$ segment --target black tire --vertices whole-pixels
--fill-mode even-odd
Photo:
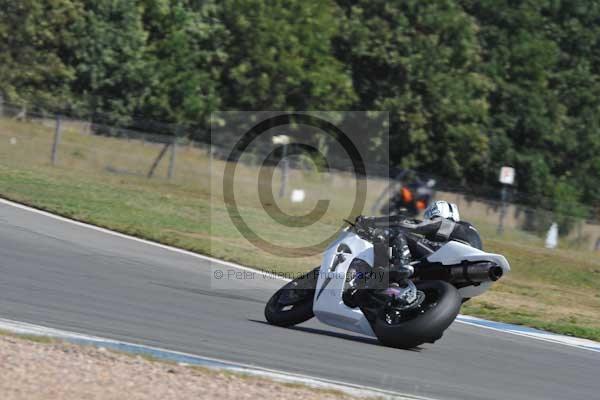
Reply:
[[[386,346],[405,349],[413,348],[425,343],[433,343],[442,337],[443,333],[455,319],[459,312],[461,305],[461,297],[455,287],[445,281],[424,281],[415,283],[417,289],[423,291],[426,295],[420,313],[416,313],[413,318],[394,324],[388,324],[385,319],[385,310],[380,311],[371,325],[379,341]]]
[[[286,327],[296,325],[306,321],[314,317],[313,308],[313,301],[316,289],[319,267],[288,283],[280,289],[270,298],[265,307],[264,315],[267,321],[274,325]],[[285,306],[280,303],[280,299],[284,293],[289,290],[293,290],[299,295],[299,299],[297,303],[291,304],[291,308],[284,310]]]

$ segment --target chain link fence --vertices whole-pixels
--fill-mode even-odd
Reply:
[[[98,174],[133,177],[144,180],[150,184],[161,182],[204,190],[211,190],[211,179],[218,182],[223,175],[215,176],[215,168],[209,168],[211,162],[225,163],[227,146],[221,147],[190,139],[190,132],[179,126],[143,120],[134,121],[126,126],[115,126],[108,123],[54,114],[32,107],[28,108],[0,102],[0,163],[13,168],[65,168],[87,174],[92,178]],[[438,180],[439,186],[435,197],[457,203],[463,218],[475,224],[482,232],[484,238],[501,238],[544,247],[547,233],[554,222],[558,223],[561,233],[560,246],[596,251],[600,248],[600,225],[596,221],[514,203],[502,203],[497,196],[482,197]],[[305,201],[309,203],[314,200],[310,194],[321,191],[338,192],[343,196],[353,176],[345,171],[331,172],[326,180],[317,185],[309,167],[299,160],[288,165],[287,180],[290,194],[294,188],[313,187],[307,193]],[[381,178],[370,177],[365,213],[369,213],[379,194],[387,188],[390,182],[383,173]],[[263,161],[260,155],[240,159],[249,171]],[[248,173],[246,179],[249,185],[256,183],[254,174]],[[282,179],[280,169],[274,166],[277,171],[273,179]],[[500,188],[492,188],[499,193]],[[502,219],[502,229],[498,228]]]
[[[131,127],[118,127],[96,122],[87,121],[59,114],[51,114],[31,108],[4,104],[0,109],[0,157],[5,164],[17,166],[53,166],[78,170],[84,173],[107,173],[125,175],[189,185],[201,185],[207,181],[207,165],[203,162],[209,153],[209,145],[187,139],[185,133],[175,125],[161,124],[162,134],[145,132]]]

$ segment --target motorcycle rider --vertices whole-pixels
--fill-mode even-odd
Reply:
[[[412,247],[416,251],[429,249],[437,242],[446,242],[450,240],[458,240],[465,241],[471,244],[472,239],[476,239],[473,245],[480,248],[481,246],[478,233],[469,223],[461,223],[459,211],[457,205],[446,201],[436,201],[424,211],[424,217],[422,221],[408,219],[397,221],[389,221],[385,236],[388,240],[381,241],[384,246],[392,248],[391,255],[389,249],[377,248],[382,246],[375,245],[375,266],[387,266],[385,258],[389,258],[394,269],[405,270],[408,276],[412,275],[413,269],[411,265],[412,255],[407,240],[407,234],[412,233],[422,236]],[[387,250],[385,255],[381,250]]]
[[[460,221],[460,215],[457,205],[446,201],[436,201],[424,211],[424,221],[405,219],[400,221],[393,217],[385,218],[378,218],[360,217],[362,222],[373,221],[374,228],[380,230],[379,239],[374,241],[374,269],[368,273],[359,272],[348,284],[348,288],[344,294],[344,301],[349,305],[359,304],[363,289],[378,289],[385,290],[389,286],[401,286],[414,274],[414,269],[411,263],[413,257],[432,253],[437,245],[452,240],[462,241],[474,247],[481,249],[481,242],[478,232],[471,224]],[[412,240],[410,247],[407,240],[408,234],[417,234],[418,240]]]

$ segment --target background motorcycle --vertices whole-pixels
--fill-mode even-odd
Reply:
[[[487,253],[476,247],[481,243],[478,237],[475,244],[457,238],[442,243],[430,241],[408,231],[404,232],[413,258],[414,274],[408,279],[394,279],[393,269],[379,267],[380,261],[376,262],[378,246],[387,246],[393,262],[393,247],[390,235],[403,216],[370,218],[359,217],[354,224],[344,230],[334,242],[325,250],[321,266],[288,283],[274,294],[265,306],[265,315],[268,322],[281,326],[289,326],[301,323],[315,316],[323,323],[376,338],[384,345],[400,348],[411,348],[427,342],[432,343],[439,339],[458,314],[463,301],[483,293],[497,280],[510,270],[509,262],[502,255]],[[355,284],[362,279],[370,283],[365,286]]]
[[[416,171],[408,170],[400,170],[394,177],[391,182],[375,201],[371,211],[372,214],[391,215],[404,215],[408,217],[414,217],[426,209],[436,193],[434,188],[436,183],[435,179],[422,179]]]

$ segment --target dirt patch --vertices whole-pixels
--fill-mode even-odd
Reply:
[[[302,386],[279,383],[264,379],[214,371],[206,369],[153,361],[137,356],[132,356],[88,346],[80,346],[59,342],[40,343],[13,336],[0,336],[0,398],[7,400],[59,399],[63,400],[96,399],[108,400],[117,399],[135,400],[140,399],[159,399],[163,400],[180,399],[279,399],[283,398],[306,399],[351,399],[355,398],[335,391],[323,391]]]

